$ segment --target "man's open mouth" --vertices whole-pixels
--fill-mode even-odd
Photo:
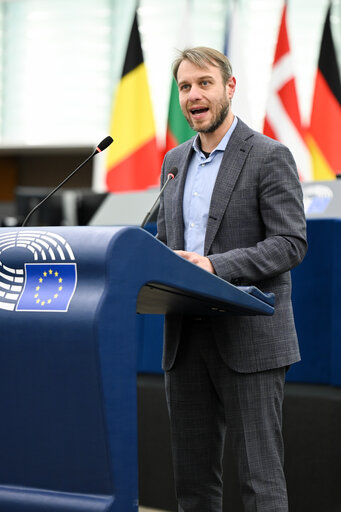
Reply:
[[[202,108],[198,109],[193,109],[189,112],[191,112],[191,114],[195,115],[203,113],[208,111],[210,109],[206,108]]]

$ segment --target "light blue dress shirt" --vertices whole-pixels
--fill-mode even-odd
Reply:
[[[199,133],[195,138],[193,142],[194,151],[189,166],[186,178],[183,200],[184,232],[184,245],[186,251],[192,251],[202,255],[204,254],[204,244],[210,204],[213,190],[224,152],[231,136],[237,124],[237,116],[234,120],[230,128],[217,146],[210,154],[208,158],[201,152],[199,141]]]

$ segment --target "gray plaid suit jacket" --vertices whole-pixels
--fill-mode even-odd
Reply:
[[[291,301],[291,283],[290,270],[301,262],[307,250],[306,237],[306,226],[301,189],[294,160],[289,150],[280,143],[252,130],[239,119],[237,125],[226,148],[212,195],[206,233],[204,255],[209,257],[218,276],[236,285],[255,285],[263,291],[275,292],[275,313],[272,317],[258,316],[254,317],[227,315],[212,318],[213,331],[220,354],[227,365],[235,371],[246,373],[260,371],[290,365],[300,359]],[[177,147],[166,154],[162,168],[161,185],[172,167],[178,167],[178,175],[167,186],[160,204],[158,219],[158,239],[174,250],[184,249],[183,194],[188,166],[192,153],[192,139]],[[175,361],[180,337],[183,319],[181,315],[166,315],[163,360],[163,368],[168,371]]]

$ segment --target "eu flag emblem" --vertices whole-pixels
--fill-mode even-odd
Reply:
[[[25,285],[21,296],[16,307],[17,311],[50,311],[66,312],[75,291],[77,279],[77,271],[75,263],[31,264],[26,263],[25,266]]]

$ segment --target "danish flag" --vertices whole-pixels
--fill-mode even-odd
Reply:
[[[311,158],[310,153],[305,140],[306,133],[302,125],[297,97],[295,79],[293,68],[287,29],[287,7],[285,3],[283,10],[275,55],[273,64],[272,75],[270,86],[270,92],[264,125],[263,133],[285,144],[291,151],[295,159],[301,181],[309,181],[312,179]]]

